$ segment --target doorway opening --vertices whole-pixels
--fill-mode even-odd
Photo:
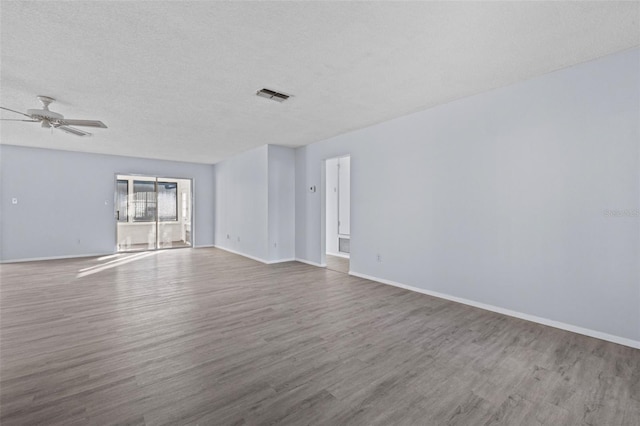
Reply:
[[[192,247],[192,179],[167,178],[151,176],[117,174],[115,185],[115,209],[117,252],[126,252],[188,247]]]
[[[350,268],[350,242],[351,238],[350,229],[350,156],[326,159],[325,164],[325,257],[327,268],[348,274]]]

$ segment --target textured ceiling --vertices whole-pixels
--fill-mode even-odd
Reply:
[[[1,2],[1,106],[22,110],[40,107],[35,95],[42,94],[59,99],[50,108],[70,118],[103,120],[110,128],[92,130],[93,138],[81,138],[40,128],[34,123],[2,122],[1,143],[143,157],[214,163],[231,155],[264,144],[299,146],[459,98],[505,85],[628,48],[640,45],[640,4],[636,2],[490,2],[357,3],[353,2],[114,2]],[[255,96],[255,91],[264,87],[295,95],[281,104]],[[13,114],[3,111],[2,118],[13,118]]]

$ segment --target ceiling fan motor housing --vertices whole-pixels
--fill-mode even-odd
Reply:
[[[42,103],[43,107],[42,109],[31,109],[27,110],[27,114],[34,119],[43,121],[47,122],[60,120],[64,118],[61,114],[50,111],[48,107],[55,99],[48,96],[38,95],[37,99]],[[43,125],[46,124],[48,125],[42,127],[49,127],[48,124],[43,122]]]
[[[28,115],[35,119],[58,120],[60,120],[64,118],[62,114],[57,113],[50,111],[47,109],[30,109],[26,111]]]

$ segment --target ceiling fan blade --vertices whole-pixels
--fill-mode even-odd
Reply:
[[[0,109],[6,110],[12,112],[25,116],[30,118],[32,117],[24,113],[7,108],[3,107],[0,106]]]
[[[38,122],[38,120],[34,120],[16,119],[0,119],[2,121],[12,121],[29,122]]]
[[[87,132],[82,131],[82,130],[71,127],[64,125],[60,125],[62,126],[57,126],[56,128],[68,133],[78,136],[92,136],[92,134]]]
[[[96,120],[90,120],[68,119],[62,119],[58,121],[62,125],[67,125],[82,126],[89,127],[104,128],[108,128],[103,122]]]

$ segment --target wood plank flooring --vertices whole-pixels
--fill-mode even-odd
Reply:
[[[633,349],[296,262],[266,265],[216,249],[188,249],[121,255],[100,260],[93,258],[0,265],[0,422],[3,426],[40,424],[53,425],[171,425],[633,425],[640,424],[640,350]]]
[[[339,272],[348,273],[349,271],[349,267],[350,259],[331,255],[326,254],[326,268],[335,271]]]

